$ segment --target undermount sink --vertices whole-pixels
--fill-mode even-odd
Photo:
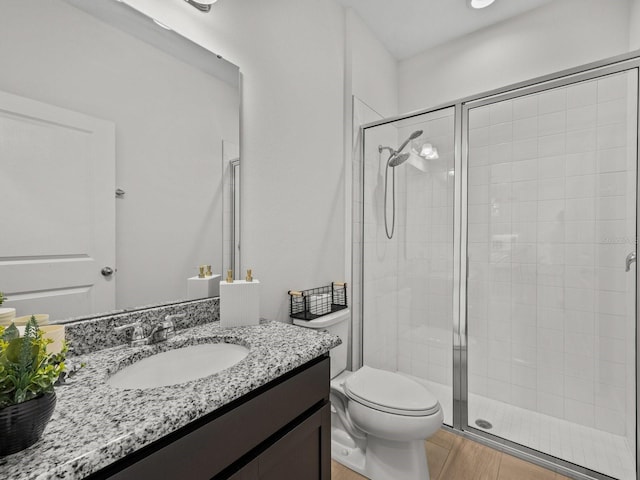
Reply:
[[[199,344],[162,352],[140,360],[118,371],[107,379],[107,384],[113,387],[124,389],[146,389],[173,385],[207,377],[232,366],[239,362],[248,355],[249,349],[240,345],[225,343],[213,343],[209,344]]]

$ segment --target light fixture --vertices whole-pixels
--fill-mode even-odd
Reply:
[[[211,10],[211,6],[218,0],[185,0],[187,3],[193,6],[199,10],[203,12],[208,12]]]
[[[429,160],[438,159],[439,157],[438,151],[436,147],[429,143],[424,143],[422,146],[421,150],[419,155],[424,158]]]
[[[477,9],[481,9],[487,7],[492,4],[496,0],[470,0],[470,4],[472,8]]]

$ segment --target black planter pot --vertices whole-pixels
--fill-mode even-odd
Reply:
[[[52,391],[25,402],[0,409],[0,456],[8,455],[22,450],[32,445],[39,440],[54,410],[56,403],[56,395]]]

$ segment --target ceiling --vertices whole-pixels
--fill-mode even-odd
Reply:
[[[399,60],[407,58],[430,48],[518,15],[548,3],[553,0],[496,0],[494,4],[484,9],[478,10],[471,8],[468,0],[336,0],[343,5],[353,8],[394,57]]]

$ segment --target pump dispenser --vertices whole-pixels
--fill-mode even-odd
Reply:
[[[248,268],[245,280],[233,280],[232,271],[228,269],[226,282],[220,282],[220,325],[223,327],[228,327],[252,325],[259,325],[260,281],[252,277],[252,270]]]

